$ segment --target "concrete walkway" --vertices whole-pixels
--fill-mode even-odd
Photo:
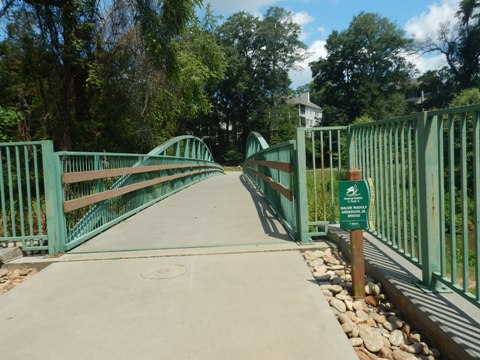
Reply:
[[[108,230],[82,245],[74,249],[69,253],[113,251],[118,250],[184,248],[192,247],[259,244],[278,244],[291,242],[288,236],[280,222],[276,219],[263,199],[255,191],[242,173],[238,172],[227,172],[226,176],[218,176],[208,179],[183,190],[163,200]]]
[[[241,246],[112,252],[65,254],[36,275],[0,297],[0,355],[6,359],[68,359],[109,360],[136,359],[235,360],[262,359],[289,360],[294,359],[353,360],[357,357],[310,272],[296,244],[282,238],[283,229],[269,216],[266,207],[259,207],[255,195],[242,185],[241,193],[219,201],[218,206],[245,195],[255,205],[238,218],[239,230],[229,232]],[[163,221],[150,207],[149,222],[138,228],[139,235],[126,228],[96,243],[104,246],[116,238],[118,242],[130,247],[129,241],[152,241],[149,246],[162,239],[154,233],[161,229],[155,221]],[[216,233],[228,236],[228,229],[210,229],[204,221],[209,217],[205,211],[196,215],[200,220],[194,233],[177,226],[180,241],[195,241],[199,244],[218,243],[219,239],[208,239]],[[194,198],[197,190],[207,189],[207,197],[213,197],[211,185],[220,191],[222,182],[241,185],[239,174],[209,179],[171,197],[183,198],[189,191]],[[232,214],[220,210],[213,215],[217,223],[223,224],[222,219],[233,218]],[[186,208],[181,217],[186,227],[194,215]],[[253,209],[256,225],[246,223]],[[251,226],[249,233],[240,233],[246,225]],[[206,198],[204,208],[213,211]],[[179,214],[181,209],[172,209],[170,214]],[[258,214],[267,214],[263,219]],[[272,237],[277,243],[271,244]]]

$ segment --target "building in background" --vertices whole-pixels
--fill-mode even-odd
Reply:
[[[303,93],[296,97],[290,98],[287,101],[287,103],[294,105],[298,108],[299,119],[298,126],[301,127],[305,127],[309,128],[313,127],[320,126],[322,119],[322,109],[317,105],[311,102],[310,103],[310,99],[309,92]]]

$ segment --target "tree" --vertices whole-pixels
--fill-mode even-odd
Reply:
[[[306,45],[298,39],[301,31],[300,26],[292,21],[292,14],[283,8],[277,7],[270,7],[266,12],[263,19],[259,24],[257,35],[257,44],[259,59],[258,69],[260,78],[262,79],[264,90],[269,98],[270,106],[275,106],[275,101],[288,93],[291,82],[288,73],[290,69],[295,68],[296,62],[304,60]]]
[[[455,94],[464,89],[476,86],[480,86],[480,0],[461,0],[459,6],[456,16],[459,22],[457,26],[450,27],[448,23],[440,26],[436,40],[430,38],[422,41],[417,44],[420,50],[427,52],[439,52],[444,55],[448,65],[448,68],[454,80],[454,87],[452,92]]]
[[[184,33],[188,22],[195,14],[195,9],[202,0],[137,0],[133,2],[121,0],[114,0],[106,13],[101,11],[100,2],[93,0],[6,0],[0,10],[0,18],[8,20],[7,30],[8,34],[4,47],[12,54],[17,53],[12,59],[0,60],[22,64],[20,70],[29,69],[23,73],[34,84],[35,102],[41,102],[43,107],[41,114],[36,116],[37,122],[43,122],[46,134],[53,137],[58,147],[62,149],[79,148],[91,132],[101,131],[102,124],[95,121],[91,106],[98,100],[94,95],[99,91],[111,88],[98,83],[101,78],[97,76],[105,65],[96,60],[109,58],[120,63],[128,59],[130,67],[138,69],[139,62],[156,72],[156,78],[175,78],[179,72],[178,41]],[[125,44],[113,43],[107,40],[132,40],[138,47],[129,56],[119,59],[115,55],[125,56]],[[103,32],[109,23],[114,23],[120,34]],[[20,26],[26,27],[18,29],[16,19],[21,19]],[[123,74],[113,73],[114,81]],[[24,81],[21,86],[27,88],[24,78],[19,80]],[[32,53],[40,56],[24,56]]]
[[[405,37],[405,32],[385,18],[381,17],[377,14],[363,12],[353,18],[347,30],[341,32],[335,31],[328,37],[326,45],[327,56],[311,64],[312,71],[314,78],[314,86],[324,110],[323,118],[326,124],[346,124],[363,115],[378,119],[403,113],[405,108],[404,91],[408,83],[414,67],[406,61],[403,54],[410,49],[412,41]]]
[[[288,94],[290,82],[288,74],[298,61],[303,58],[305,46],[299,39],[300,27],[292,21],[292,14],[284,9],[276,7],[270,7],[262,19],[244,12],[235,13],[219,26],[217,33],[226,55],[228,64],[224,79],[212,93],[220,144],[224,153],[230,148],[243,151],[248,136],[251,131],[258,131],[265,135],[268,142],[270,135],[274,133],[275,129],[284,129],[284,119],[277,115],[286,113],[282,109],[274,110],[281,102],[282,97]]]

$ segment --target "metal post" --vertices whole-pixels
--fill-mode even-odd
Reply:
[[[46,210],[47,214],[47,227],[49,255],[53,255],[64,251],[63,245],[65,241],[65,215],[63,209],[63,195],[61,183],[61,174],[58,156],[54,152],[52,141],[42,141],[42,151],[43,169],[45,193]]]
[[[352,265],[352,276],[353,294],[354,298],[359,298],[364,297],[365,291],[365,274],[364,257],[363,234],[363,229],[356,229],[354,230],[350,230],[350,249]],[[362,180],[362,175],[360,170],[355,168],[349,169],[349,180]]]
[[[306,159],[305,136],[305,131],[301,128],[297,128],[296,135],[295,163],[296,167],[295,176],[296,183],[294,195],[295,195],[295,200],[297,224],[297,234],[298,240],[305,244],[313,243],[312,242],[309,236],[308,223],[308,210],[306,176]]]
[[[420,199],[419,218],[419,223],[421,224],[420,237],[422,268],[422,284],[431,290],[435,290],[435,280],[432,273],[441,271],[440,236],[439,231],[440,227],[439,208],[440,193],[439,184],[439,164],[437,152],[439,151],[438,144],[438,120],[436,116],[429,118],[427,112],[421,112],[418,117],[418,139],[419,143],[418,166],[419,182],[417,195]]]

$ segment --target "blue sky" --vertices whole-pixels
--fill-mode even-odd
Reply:
[[[417,39],[435,38],[436,31],[440,25],[448,22],[451,27],[455,22],[454,15],[458,8],[459,0],[317,0],[209,0],[217,14],[227,17],[238,11],[246,11],[259,16],[270,6],[282,6],[293,13],[293,20],[302,26],[301,38],[308,46],[308,58],[298,65],[299,70],[290,72],[293,88],[303,85],[311,80],[311,74],[308,63],[325,55],[324,44],[332,30],[343,30],[347,28],[353,16],[362,11],[373,12],[388,18],[399,27],[405,30],[408,35]],[[443,57],[437,54],[423,55],[408,55],[409,60],[416,65],[420,72],[441,67],[444,63]]]

